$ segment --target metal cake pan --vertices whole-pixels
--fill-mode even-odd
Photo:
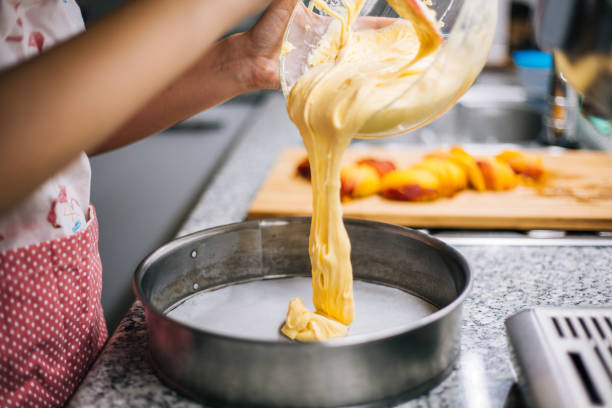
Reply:
[[[244,222],[200,231],[168,243],[151,254],[137,268],[133,281],[134,291],[145,308],[149,339],[150,360],[156,372],[165,383],[190,397],[214,406],[272,406],[295,407],[378,406],[401,402],[432,388],[450,373],[459,353],[462,304],[471,286],[472,277],[465,259],[451,247],[427,235],[407,228],[369,221],[346,219],[345,223],[352,245],[352,262],[355,279],[401,289],[434,305],[438,311],[404,325],[365,335],[350,336],[321,343],[305,343],[251,339],[216,333],[182,323],[165,315],[168,309],[197,292],[255,280],[301,276],[309,274],[308,242],[310,218],[280,218]]]

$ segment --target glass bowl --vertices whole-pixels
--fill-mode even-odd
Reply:
[[[449,109],[467,91],[483,68],[493,40],[497,18],[497,1],[487,0],[432,0],[422,2],[435,11],[444,39],[444,44],[429,67],[422,72],[417,80],[407,87],[398,86],[397,92],[391,96],[384,107],[371,115],[355,137],[362,138],[377,138],[393,136],[408,132],[430,123]],[[309,69],[308,56],[326,32],[332,20],[326,12],[316,8],[309,12],[308,5],[311,0],[298,1],[284,35],[284,45],[280,60],[280,71],[282,91],[287,96],[298,79]],[[366,0],[360,12],[360,16],[366,16],[398,18],[397,14],[385,0]],[[329,5],[333,6],[336,10],[344,8],[343,0],[323,0]],[[358,18],[353,26],[353,30],[360,31]],[[427,98],[418,97],[424,93],[434,96]]]

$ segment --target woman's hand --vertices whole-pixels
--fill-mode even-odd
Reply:
[[[280,89],[279,64],[280,51],[282,44],[284,32],[288,23],[292,12],[298,0],[274,0],[268,7],[262,16],[252,29],[245,34],[245,44],[247,57],[246,61],[250,84],[249,87],[255,89]]]

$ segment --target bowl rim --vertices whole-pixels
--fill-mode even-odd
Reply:
[[[471,291],[473,284],[473,274],[466,260],[457,250],[440,240],[429,235],[411,228],[397,225],[355,218],[343,218],[345,225],[369,226],[384,231],[390,231],[419,241],[433,248],[444,252],[455,262],[465,275],[465,285],[459,293],[449,304],[426,316],[407,324],[371,333],[357,335],[317,342],[286,341],[255,339],[218,333],[189,325],[167,316],[164,312],[153,305],[143,294],[140,285],[146,272],[150,265],[184,244],[207,237],[242,229],[259,228],[272,225],[303,224],[310,223],[312,217],[281,217],[252,220],[222,225],[194,232],[170,241],[153,251],[140,262],[133,275],[132,282],[132,288],[136,297],[142,304],[147,314],[152,313],[156,318],[190,330],[202,336],[207,336],[224,341],[263,346],[284,347],[327,348],[337,348],[374,342],[405,334],[429,325],[448,316],[463,305],[465,299]],[[246,281],[237,281],[231,284],[243,283]]]

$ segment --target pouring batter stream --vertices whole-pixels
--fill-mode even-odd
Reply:
[[[431,63],[443,42],[430,13],[414,12],[421,6],[414,0],[388,1],[403,19],[371,19],[372,28],[359,31],[352,30],[364,0],[343,0],[345,10],[335,10],[319,0],[315,0],[315,5],[324,10],[334,18],[327,32],[309,57],[310,68],[295,84],[288,97],[287,107],[290,118],[296,124],[306,147],[310,163],[313,194],[313,213],[309,241],[309,252],[312,268],[313,303],[317,312],[307,311],[299,297],[291,301],[282,332],[289,338],[304,341],[316,341],[345,336],[354,317],[353,280],[350,258],[350,242],[343,224],[340,196],[340,174],[342,155],[352,139],[364,126],[384,128],[386,123],[372,124],[374,113],[383,112],[397,93],[398,88],[406,88],[417,81],[419,76]],[[440,95],[429,95],[423,90],[423,104],[430,104],[436,100],[447,101]],[[413,101],[406,108],[405,115],[414,115]],[[375,115],[384,118],[390,116]]]

